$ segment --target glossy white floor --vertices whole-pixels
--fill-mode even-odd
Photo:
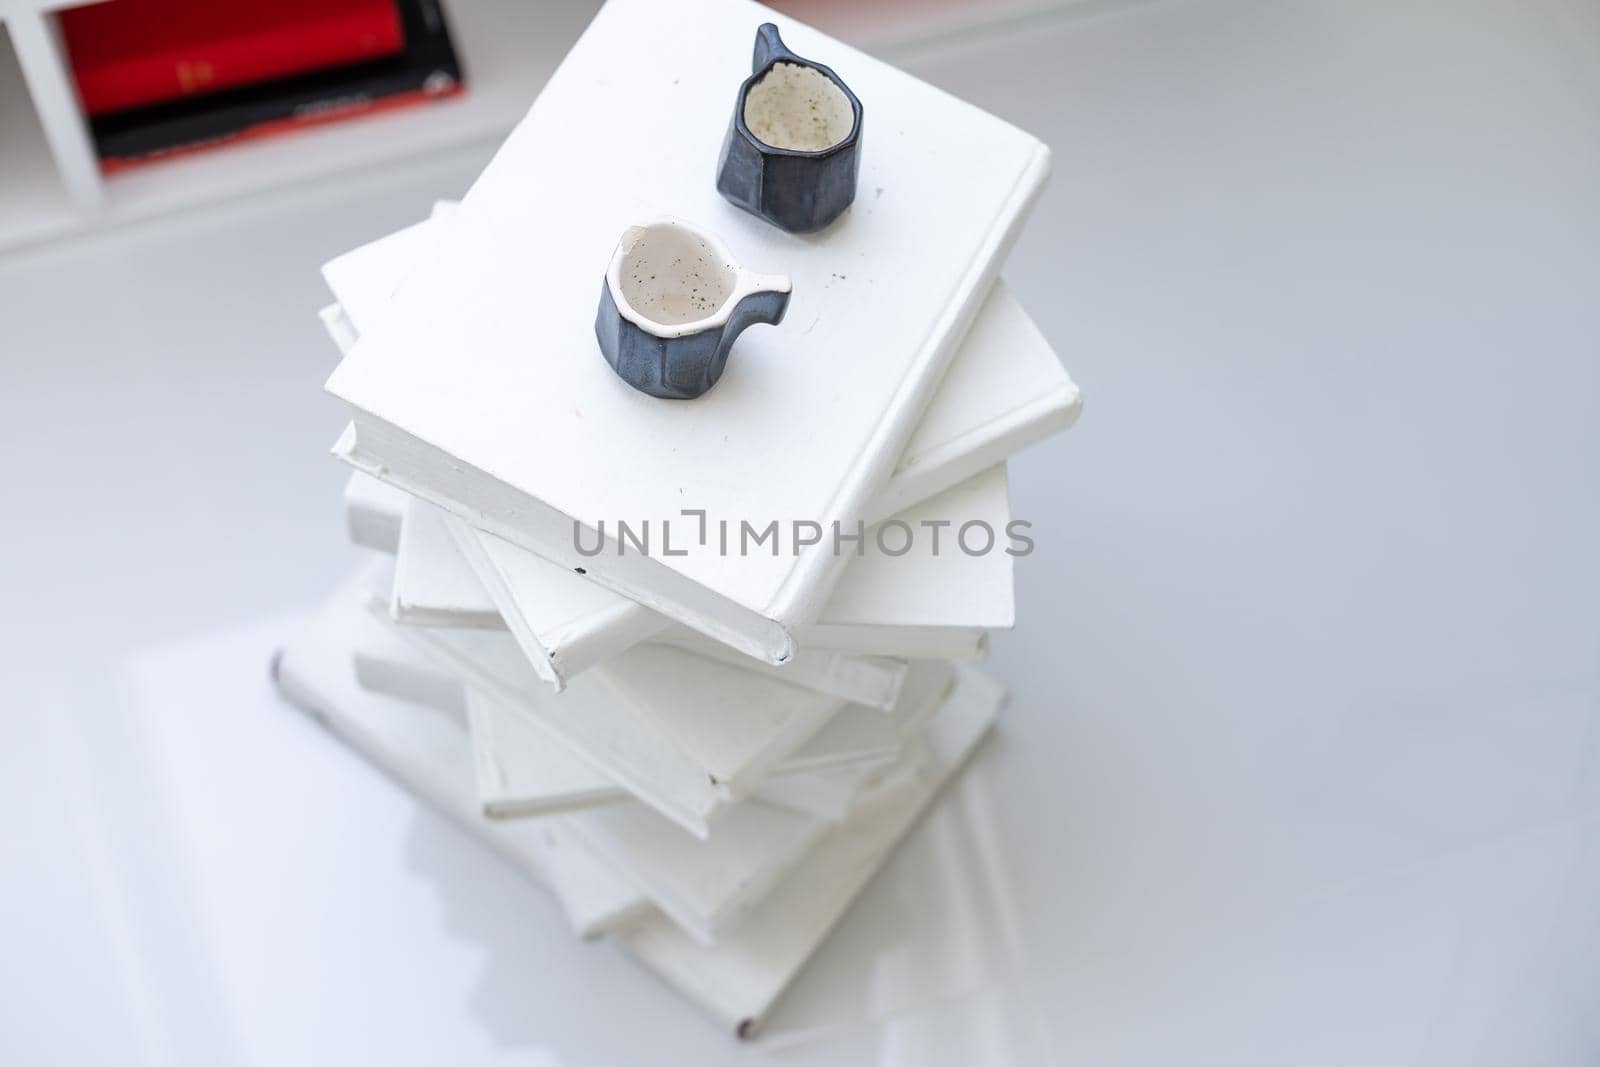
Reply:
[[[1057,1061],[1096,1063],[1579,1064],[1600,1052],[1600,598],[1600,438],[1591,413],[1600,364],[1600,13],[1588,2],[1172,2],[1038,21],[896,57],[1054,144],[1058,173],[1006,274],[1086,391],[1080,426],[1012,464],[1015,509],[1035,523],[1040,550],[1020,567],[1020,629],[995,643],[994,665],[1016,695],[964,790],[900,857],[823,966],[877,976],[875,997],[924,1003],[908,1023],[854,1034],[846,1049],[865,1062],[1035,1061],[1040,1045],[1010,1039],[1038,1015]],[[812,1059],[810,1046],[750,1051],[731,1042],[610,949],[575,946],[540,896],[289,713],[271,715],[252,650],[272,642],[272,625],[215,633],[312,603],[347,566],[330,443],[342,419],[318,386],[333,357],[316,320],[319,262],[460,193],[489,150],[482,149],[0,258],[0,420],[10,499],[0,570],[9,704],[0,729],[0,1058],[7,1062],[673,1062]],[[221,642],[141,656],[142,705],[116,673],[137,649],[197,635]],[[981,991],[961,1012],[934,1006],[963,983]],[[976,843],[992,858],[977,873],[948,859]],[[212,666],[185,683],[173,663]]]

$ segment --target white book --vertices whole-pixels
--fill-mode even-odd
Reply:
[[[352,346],[362,331],[372,328],[385,312],[393,295],[411,271],[435,251],[435,246],[460,207],[457,201],[439,200],[433,204],[428,218],[328,260],[320,270],[337,303],[321,311],[324,323],[342,353]]]
[[[874,523],[899,513],[1001,463],[1031,445],[1071,428],[1082,410],[1081,394],[1042,332],[1003,283],[995,283],[886,486],[874,498],[866,519]]]
[[[832,829],[744,920],[736,931],[713,946],[702,945],[661,915],[646,916],[618,935],[618,939],[644,963],[689,998],[705,1006],[719,1022],[742,1037],[754,1033],[813,952],[917,819],[970,756],[997,716],[1005,692],[998,683],[970,667],[962,667],[958,684],[925,733],[925,757],[890,774],[859,803],[848,821]]]
[[[622,785],[527,721],[526,716],[499,698],[470,688],[465,692],[465,716],[471,735],[479,797],[485,816],[496,818],[540,817],[635,801]],[[857,730],[858,716],[836,716],[814,737],[776,768],[751,794],[751,799],[830,822],[846,817],[850,798],[886,764],[896,759],[934,705],[930,704],[890,725],[878,718],[870,731]],[[713,830],[713,838],[721,831],[721,822]]]
[[[739,920],[827,830],[824,820],[751,800],[735,806],[719,823],[716,837],[701,842],[639,804],[624,804],[542,821],[543,839],[513,830],[508,836],[534,842],[532,849],[516,843],[512,856],[558,893],[581,933],[595,934],[643,911],[639,896],[661,907],[695,939],[708,943]],[[276,671],[283,692],[342,732],[361,733],[371,747],[402,768],[396,775],[407,781],[414,765],[433,762],[453,773],[457,783],[440,793],[456,804],[473,775],[461,743],[463,724],[456,717],[410,707],[375,708],[369,694],[352,697],[350,649],[382,641],[373,631],[382,624],[361,608],[360,577],[354,587],[342,589],[317,620],[286,647]],[[364,713],[411,720],[418,727],[391,738],[374,737],[364,725]],[[571,774],[571,760],[544,760],[540,769],[547,775]]]
[[[986,631],[1014,623],[1013,559],[1005,550],[1010,512],[1004,466],[983,472],[896,517],[918,533],[910,553],[887,556],[869,532],[864,555],[848,568],[820,619],[801,629],[802,651],[775,676],[878,707],[893,700],[899,670],[885,657],[971,659],[984,655]],[[396,619],[477,627],[492,619],[509,628],[538,676],[559,689],[567,680],[642,640],[675,643],[699,653],[747,665],[754,662],[641,606],[496,537],[473,530],[412,497],[406,522],[427,527],[419,536],[404,537],[392,601]],[[995,532],[997,542],[991,551],[972,557],[955,541],[960,523],[981,519]],[[936,543],[923,523],[950,522]],[[453,535],[453,551],[441,535],[440,526]]]
[[[992,466],[1027,445],[1068,427],[1080,409],[1080,394],[1035,325],[1001,283],[996,282],[885,489],[874,500],[871,516],[877,519],[931,497]],[[476,546],[462,543],[482,581],[473,586],[461,571],[439,578],[449,596],[463,597],[462,587],[478,592],[457,624],[472,625],[497,609],[487,589],[501,584],[500,600],[510,596],[522,605],[500,612],[543,676],[554,685],[642,638],[680,642],[709,655],[724,647],[682,627],[663,627],[658,618],[620,610],[615,595],[492,535],[471,530]],[[431,218],[345,253],[324,265],[324,275],[339,304],[323,316],[338,325],[329,329],[342,352],[363,327],[381,319],[396,288],[448,225],[454,205],[441,201]],[[882,628],[870,633],[835,624],[806,641],[838,639],[840,652],[863,648],[879,656],[921,658],[979,658],[986,648],[981,627]],[[349,526],[357,543],[394,553],[408,494],[357,471],[346,493]],[[413,586],[396,597],[397,618],[423,622],[449,606],[429,599],[428,590]],[[841,694],[864,703],[874,703],[858,690]],[[485,559],[508,576],[502,581],[485,568]]]
[[[487,530],[566,566],[585,566],[593,579],[755,657],[779,664],[794,654],[793,630],[821,609],[842,560],[815,547],[769,557],[728,558],[710,545],[688,545],[685,556],[611,555],[589,561],[574,546],[575,526],[615,534],[618,523],[662,522],[689,506],[718,519],[766,521],[803,517],[852,527],[886,484],[1045,179],[1050,153],[1037,139],[863,54],[745,0],[610,0],[470,191],[437,252],[402,284],[389,314],[355,344],[327,384],[354,412],[353,460]],[[603,268],[628,226],[665,215],[684,217],[721,235],[741,263],[794,278],[787,324],[745,333],[719,386],[694,403],[667,403],[641,395],[620,382],[598,353],[592,327]],[[824,234],[797,239],[725,203],[709,178],[759,22],[779,23],[791,47],[837,69],[866,104],[867,124],[857,206]]]
[[[995,282],[885,486],[873,499],[866,518],[871,523],[891,516],[1009,458],[1022,449],[1070,427],[1081,410],[1081,395],[1046,339],[1002,281]],[[436,204],[432,217],[343,254],[323,265],[323,277],[338,302],[322,314],[341,355],[353,345],[361,331],[382,319],[395,291],[449,225],[457,205],[447,201]],[[357,543],[392,552],[394,542],[370,543],[357,536]],[[362,527],[364,535],[388,528]]]
[[[708,944],[730,931],[824,833],[831,820],[793,805],[764,803],[758,795],[734,806],[720,818],[710,839],[697,839],[643,804],[617,799],[623,795],[612,782],[528,726],[514,710],[487,694],[468,692],[470,726],[481,797],[490,812],[492,791],[497,788],[513,796],[564,797],[565,807],[547,806],[536,814],[562,816],[551,821],[573,831],[586,845],[693,937]],[[485,789],[485,774],[492,776],[488,793]]]
[[[647,899],[609,866],[593,857],[568,828],[520,823],[488,823],[481,817],[472,778],[472,759],[466,734],[457,718],[428,707],[400,702],[362,689],[356,682],[351,653],[354,643],[373,640],[379,625],[364,607],[370,575],[360,575],[340,588],[308,626],[286,645],[274,666],[274,678],[285,695],[407,787],[474,834],[486,840],[515,865],[549,889],[560,902],[572,926],[582,936],[598,936],[649,909]]]
[[[352,635],[369,616],[354,596],[333,599],[281,655],[276,673],[280,689],[324,726],[398,782],[559,895],[579,933],[611,933],[623,947],[729,1030],[750,1036],[897,843],[974,750],[998,712],[1004,693],[996,682],[972,668],[961,668],[956,684],[926,732],[926,755],[871,788],[858,818],[826,831],[732,932],[714,945],[702,944],[655,910],[641,893],[616,888],[624,880],[604,870],[581,842],[551,836],[551,822],[503,823],[479,818],[461,805],[460,762],[465,759],[466,735],[455,718],[354,688],[348,668]]]
[[[352,646],[358,684],[371,692],[436,710],[465,725],[471,737],[472,762],[482,814],[493,819],[544,816],[628,800],[631,796],[621,785],[526,721],[525,715],[488,692],[471,687],[440,658],[415,646],[370,614]]]
[[[930,663],[916,666],[894,707],[885,715],[863,713],[866,709],[848,707],[831,717],[817,732],[774,765],[769,775],[753,788],[752,798],[836,820],[838,813],[815,808],[810,800],[828,795],[850,783],[861,784],[877,768],[898,757],[955,683],[950,664]],[[621,781],[596,768],[604,764],[599,758],[587,762],[532,723],[527,715],[501,698],[467,689],[467,704],[480,712],[472,721],[474,746],[479,773],[479,792],[487,815],[540,814],[561,808],[587,807],[631,797]],[[472,670],[475,678],[491,677],[497,669],[491,663]],[[600,783],[610,780],[617,792],[604,791]],[[829,782],[808,782],[825,776]]]
[[[837,823],[846,819],[864,787],[881,773],[887,761],[818,768],[805,773],[777,775],[764,784],[759,794],[761,798],[771,804],[808,814],[829,823]]]
[[[576,802],[576,794],[598,789],[597,775],[560,746],[528,729],[519,734],[507,729],[507,718],[527,724],[501,701],[469,693],[467,703],[476,771],[483,772],[486,747],[477,729],[488,723],[495,748],[494,766],[507,780],[531,783],[542,795],[560,791],[573,800],[566,815],[546,820],[551,842],[569,850],[578,841],[697,940],[709,944],[731,931],[827,830],[829,819],[754,798],[729,806],[709,839],[698,839],[642,804],[618,803],[586,807]],[[954,671],[941,665],[925,665],[919,671],[895,722],[884,715],[837,716],[827,726],[840,734],[840,742],[790,761],[803,773],[835,768],[841,749],[872,758],[874,773],[903,756],[954,687]],[[328,650],[384,647],[384,637],[373,631],[387,625],[370,611],[353,623],[346,619],[352,604],[360,604],[360,585],[381,584],[381,571],[369,567],[360,572],[355,587],[341,590],[327,616],[332,622],[311,629],[318,648],[310,653],[297,642],[290,646],[281,683],[290,694],[299,694],[308,670],[306,655],[326,656],[336,670],[341,658]],[[461,717],[445,712],[436,720],[461,730]],[[453,767],[465,780],[473,771],[457,760]],[[342,657],[345,676],[350,674],[352,656]]]
[[[494,625],[509,629],[538,676],[559,692],[571,676],[604,662],[645,639],[675,645],[713,659],[852,702],[880,708],[893,707],[908,668],[903,660],[826,650],[803,649],[779,667],[745,656],[683,627],[673,627],[659,615],[513,545],[465,526],[459,519],[416,498],[410,498],[403,527],[419,526],[430,531],[420,538],[400,540],[391,608],[395,620],[425,624]],[[530,600],[538,607],[529,613],[521,607]]]
[[[470,566],[463,560],[441,511],[415,497],[407,497],[395,555],[394,579],[390,592],[389,613],[395,620],[414,624],[498,629],[505,627],[501,613]]]
[[[421,653],[412,644],[393,632],[393,626],[365,621],[351,641],[356,681],[365,690],[436,709],[463,723],[468,721],[467,693],[460,677],[440,667],[437,661]],[[381,564],[373,563],[373,576],[386,574]],[[370,599],[370,589],[365,596]]]
[[[466,541],[459,521],[424,503],[418,520],[433,528],[408,541],[408,557],[397,569],[398,587],[391,597],[391,615],[404,622],[481,627],[491,618],[496,626],[512,628],[537,673],[559,689],[568,678],[642,640],[665,642],[758,670],[761,665],[604,589],[582,581],[526,551],[479,531]],[[875,582],[869,574],[859,580],[882,596],[883,618],[874,623],[858,597],[849,597],[851,622],[826,618],[802,631],[808,645],[776,676],[877,707],[892,699],[903,669],[885,659],[979,659],[986,653],[986,626],[1009,626],[1014,614],[1010,569],[996,558],[992,584],[979,584],[975,574],[948,570],[893,571],[914,578],[919,599],[926,599],[931,589],[948,589],[941,601],[973,612],[964,620],[948,609],[938,617],[909,621],[890,574]],[[414,498],[357,471],[345,493],[346,506],[366,512],[348,519],[351,530],[400,530]],[[1004,482],[988,471],[978,514],[1003,526]],[[912,524],[946,509],[931,500],[928,507],[905,514]],[[363,546],[398,553],[399,535],[386,544],[364,540]],[[455,533],[455,550],[446,550],[440,524]],[[356,490],[356,481],[380,486],[383,491]],[[841,585],[847,590],[858,582],[847,573]],[[826,658],[831,651],[845,658]]]
[[[719,822],[716,833],[709,839],[695,839],[643,804],[609,805],[563,816],[562,820],[599,858],[611,864],[688,937],[704,945],[712,945],[732,934],[743,920],[830,830],[827,821],[751,799],[736,805]]]
[[[839,701],[659,646],[643,645],[556,696],[536,679],[510,636],[498,632],[416,627],[401,631],[452,662],[469,680],[514,707],[554,742],[563,744],[637,797],[699,837],[709,836],[712,818],[746,794],[781,760],[811,736],[844,705]]]
[[[398,553],[405,510],[409,495],[385,482],[358,472],[348,479],[343,491],[343,502],[349,540],[355,545],[390,554]]]
[[[919,665],[890,715],[836,714],[804,744],[785,757],[751,793],[751,798],[834,822],[842,817],[845,797],[902,754],[954,685],[954,672],[947,664]],[[486,814],[502,817],[535,816],[604,805],[632,798],[619,782],[530,722],[528,716],[504,699],[468,688],[467,696],[480,795]],[[712,837],[721,831],[721,822],[713,828]]]
[[[713,820],[734,803],[754,793],[770,775],[891,757],[950,683],[948,664],[922,663],[910,675],[899,702],[889,713],[841,702],[665,646],[642,645],[582,678],[562,696],[552,694],[535,679],[509,634],[442,628],[399,628],[395,631],[440,657],[468,681],[517,711],[528,725],[696,836],[710,836]]]
[[[1000,464],[892,517],[913,535],[911,551],[901,554],[902,532],[875,527],[863,537],[863,555],[851,560],[818,619],[797,629],[800,652],[778,670],[819,671],[830,682],[870,684],[874,662],[816,661],[830,652],[854,652],[880,658],[925,650],[930,634],[941,639],[936,650],[962,653],[941,658],[972,658],[983,651],[982,635],[990,628],[1009,628],[1014,622],[1013,568],[1006,534],[1011,518],[1005,467]],[[745,656],[637,602],[598,585],[527,550],[449,516],[444,522],[460,554],[540,676],[558,689],[571,678],[641,640],[665,641],[720,658],[749,663]],[[450,587],[466,584],[459,562],[434,551],[428,560],[397,568],[397,591],[409,576],[451,571]],[[968,521],[983,522],[996,535],[992,551],[971,557],[956,544],[957,531]],[[396,594],[424,605],[411,615],[422,622],[442,615],[450,606],[427,599],[432,590],[412,587]],[[860,630],[876,628],[871,648],[859,648]],[[857,701],[872,702],[860,692],[832,689]],[[436,549],[435,537],[417,548]],[[974,533],[973,547],[981,547],[983,540]],[[936,535],[934,523],[949,524]]]
[[[467,686],[450,661],[399,635],[389,623],[374,618],[379,625],[364,627],[354,649],[358,681],[366,688],[393,698],[432,707],[470,725],[480,801],[487,816],[504,818],[547,815],[629,800],[631,793],[528,720],[528,716],[497,696]],[[753,794],[756,799],[836,822],[846,813],[849,797],[883,765],[897,757],[947,691],[953,678],[947,666],[932,664],[919,668],[890,715],[836,715],[813,737],[783,761]],[[492,665],[479,665],[472,671],[476,678],[493,672]]]
[[[631,795],[615,780],[527,721],[527,716],[499,697],[469,686],[465,694],[478,794],[484,815],[493,818],[539,817],[628,801]]]
[[[357,471],[350,475],[342,494],[346,517],[347,534],[354,545],[393,556],[398,554],[401,530],[409,499],[413,499],[409,494],[370,475]]]
[[[644,910],[629,886],[667,914],[695,940],[709,944],[734,927],[826,831],[829,823],[813,816],[752,800],[734,806],[719,822],[715,837],[701,842],[640,804],[619,804],[542,821],[543,835],[532,848],[513,842],[510,854],[556,891],[582,933],[606,932]],[[343,588],[310,627],[287,645],[275,671],[280,690],[307,710],[326,718],[338,732],[360,734],[407,781],[415,765],[433,762],[453,772],[460,784],[472,780],[461,750],[462,723],[457,718],[411,707],[375,708],[369,694],[352,697],[350,649],[372,641],[373,616],[359,611],[359,588]],[[366,724],[367,714],[410,720],[415,727],[397,735],[374,734]],[[458,784],[440,794],[458,804],[461,791]],[[558,762],[545,761],[544,771],[562,773]]]

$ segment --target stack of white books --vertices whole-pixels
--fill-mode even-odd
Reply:
[[[1005,460],[1073,422],[1079,393],[997,273],[1048,172],[1049,151],[1024,133],[871,58],[746,0],[610,0],[462,202],[330,262],[323,271],[336,301],[322,316],[343,357],[327,386],[353,413],[335,452],[355,468],[344,501],[351,536],[368,557],[276,662],[281,691],[409,788],[501,851],[554,895],[580,937],[609,937],[732,1030],[750,1034],[899,840],[968,758],[994,720],[1005,692],[978,668],[990,632],[1014,624],[1013,570],[1032,538],[1009,506]],[[743,335],[717,387],[695,401],[656,400],[623,384],[599,354],[593,329],[603,270],[626,227],[670,214],[717,233],[746,265],[794,278],[787,320]],[[833,67],[865,104],[864,146],[856,205],[822,234],[790,236],[724,202],[714,187],[715,161],[758,25],[770,20],[797,53]]]

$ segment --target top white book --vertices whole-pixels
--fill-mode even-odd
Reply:
[[[1049,172],[1046,146],[999,119],[764,7],[741,0],[609,0],[468,194],[456,222],[426,262],[397,290],[392,312],[356,343],[327,384],[354,409],[353,462],[498,534],[732,646],[778,664],[794,651],[790,630],[815,615],[852,550],[848,537],[895,466]],[[597,347],[594,326],[605,269],[625,229],[666,216],[680,217],[719,236],[747,269],[792,276],[793,294],[785,322],[743,333],[716,388],[695,401],[662,400],[634,391],[614,374]],[[718,156],[761,22],[775,22],[794,53],[832,68],[863,101],[862,153],[855,205],[817,235],[790,235],[724,201],[715,188]],[[743,522],[759,532],[776,521],[781,545],[738,551]],[[617,542],[618,522],[653,528],[650,553]],[[816,521],[826,533],[816,545],[797,545],[795,520]],[[586,548],[603,529],[607,547],[596,556],[578,552],[580,523]],[[724,521],[735,534],[725,551],[717,532]],[[834,522],[847,538],[836,552]]]

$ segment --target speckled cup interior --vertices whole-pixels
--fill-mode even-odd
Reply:
[[[637,314],[666,326],[682,325],[715,315],[733,293],[738,273],[706,241],[691,231],[669,223],[642,227],[622,255],[619,278],[623,297]]]
[[[854,111],[849,97],[827,76],[815,68],[801,64],[780,61],[774,64],[747,92],[744,107],[744,121],[751,134],[764,144],[785,150],[805,152],[825,151],[849,137],[854,121]]]

